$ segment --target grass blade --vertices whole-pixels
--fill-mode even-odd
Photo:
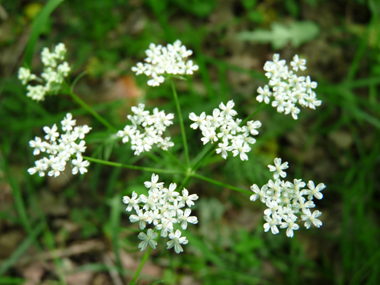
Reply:
[[[62,3],[64,0],[50,0],[44,7],[37,16],[34,21],[32,25],[32,29],[28,44],[27,44],[25,52],[25,57],[24,62],[29,68],[31,65],[32,60],[35,46],[38,39],[44,26],[46,23],[50,15],[55,9],[58,5]]]

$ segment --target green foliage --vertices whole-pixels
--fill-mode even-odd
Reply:
[[[342,5],[361,4],[374,20],[363,26],[362,33],[345,34],[346,24],[327,23],[332,26],[327,31],[321,23],[328,18],[318,8],[323,5],[328,12],[332,1],[307,0],[318,22],[299,22],[299,14],[307,21],[309,11],[297,1],[283,2],[285,18],[292,17],[290,25],[280,24],[287,20],[269,12],[278,9],[267,1],[243,0],[241,4],[248,19],[234,18],[227,21],[216,17],[222,8],[218,1],[125,1],[85,0],[77,3],[70,1],[49,1],[35,21],[24,61],[29,64],[39,48],[62,40],[70,46],[70,63],[75,63],[74,75],[88,68],[92,73],[78,81],[75,91],[91,102],[91,107],[120,130],[127,122],[126,115],[136,102],[145,102],[150,110],[155,106],[175,112],[169,84],[159,89],[146,88],[144,79],[137,78],[138,87],[146,94],[138,98],[109,102],[100,100],[100,93],[106,93],[101,82],[114,82],[122,75],[130,75],[129,67],[144,58],[144,51],[150,42],[163,44],[179,38],[194,51],[195,60],[202,70],[189,82],[178,82],[180,103],[183,108],[185,126],[189,126],[188,113],[211,112],[220,102],[234,99],[239,107],[239,113],[246,115],[256,108],[256,88],[264,82],[261,65],[273,52],[259,43],[270,43],[275,50],[285,47],[285,54],[302,53],[307,55],[319,84],[317,91],[324,103],[318,113],[305,112],[298,122],[287,120],[267,107],[258,115],[265,123],[247,163],[242,164],[237,158],[226,161],[213,157],[200,168],[201,174],[247,189],[253,182],[261,185],[269,179],[266,166],[278,153],[295,162],[294,177],[326,179],[325,198],[317,204],[322,205],[325,217],[321,231],[300,231],[292,241],[281,235],[263,233],[262,204],[250,202],[247,195],[194,179],[187,188],[201,197],[195,210],[200,222],[186,234],[189,244],[182,256],[164,252],[164,244],[149,258],[152,264],[162,269],[161,277],[140,276],[145,282],[178,284],[187,276],[196,284],[379,284],[380,236],[378,216],[380,211],[378,174],[380,151],[379,85],[380,63],[378,41],[373,37],[378,29],[379,8],[376,1],[340,1]],[[35,103],[25,96],[25,90],[17,79],[15,63],[12,74],[0,77],[0,156],[0,224],[1,236],[6,236],[9,229],[21,230],[25,237],[9,256],[0,261],[0,284],[24,284],[18,262],[30,253],[51,253],[70,246],[71,242],[100,239],[116,257],[112,266],[106,265],[102,259],[104,252],[75,257],[75,271],[125,275],[128,282],[135,272],[121,267],[123,254],[136,261],[141,258],[136,247],[139,228],[130,223],[120,200],[123,195],[147,193],[142,183],[150,179],[150,173],[92,164],[91,175],[83,178],[63,177],[66,184],[56,185],[49,180],[27,175],[26,169],[32,166],[34,160],[27,141],[42,135],[42,126],[55,124],[69,111],[99,131],[86,137],[89,152],[103,159],[141,166],[178,169],[176,162],[155,150],[152,157],[135,157],[128,147],[119,144],[106,128],[77,106],[69,96],[49,97],[45,102]],[[47,192],[57,197],[56,201],[64,201],[70,212],[56,218],[39,204]],[[45,276],[64,284],[65,269],[57,257],[47,261],[54,269]],[[203,153],[197,132],[186,128],[191,158]],[[1,1],[9,15],[18,17],[18,27],[23,20],[22,1]],[[250,41],[248,51],[228,39],[236,31],[253,28],[254,32],[239,33],[241,40]],[[78,231],[71,232],[54,226],[57,219],[65,219],[79,227]],[[183,176],[166,174],[162,178],[182,183]],[[179,127],[171,131],[177,147],[181,141]],[[49,20],[51,33],[39,38]],[[262,4],[272,19],[256,8]],[[303,43],[312,43],[312,50],[304,49]],[[326,15],[335,18],[347,17],[343,12],[338,15]],[[272,30],[264,30],[269,20]],[[184,161],[184,154],[178,153],[178,159]],[[57,241],[64,231],[64,240]],[[348,147],[341,143],[346,139]]]
[[[294,21],[287,25],[280,23],[272,23],[271,30],[257,29],[252,32],[245,31],[238,34],[237,37],[239,40],[246,41],[250,41],[264,43],[271,43],[272,47],[276,50],[280,49],[284,47],[290,42],[292,46],[297,48],[302,44],[306,43],[317,37],[319,33],[319,29],[318,25],[313,22],[308,21],[298,22]]]

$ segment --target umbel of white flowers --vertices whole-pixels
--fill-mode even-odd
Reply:
[[[132,145],[131,149],[135,151],[133,155],[138,155],[145,151],[150,151],[153,145],[156,145],[164,150],[168,150],[169,147],[173,147],[174,143],[170,141],[170,137],[163,138],[162,136],[166,130],[166,127],[173,124],[174,114],[171,113],[166,115],[164,111],[159,111],[157,107],[153,110],[153,114],[149,115],[149,111],[144,110],[145,106],[144,104],[140,104],[136,107],[134,105],[131,109],[134,115],[128,115],[127,117],[132,123],[132,125],[126,125],[124,129],[117,132],[117,136],[122,137],[122,142],[126,144],[130,140]],[[143,129],[142,133],[139,129],[139,127]]]
[[[66,164],[70,159],[73,166],[72,170],[72,174],[77,174],[78,172],[82,174],[86,173],[89,163],[87,160],[83,160],[82,155],[86,148],[84,138],[84,136],[92,129],[86,125],[80,126],[76,126],[76,120],[72,119],[72,113],[67,113],[66,117],[61,121],[62,129],[65,133],[60,134],[55,123],[51,128],[46,126],[42,129],[46,133],[45,137],[46,141],[43,141],[39,136],[29,142],[30,147],[34,148],[33,155],[38,155],[41,153],[46,153],[50,156],[35,161],[35,166],[27,170],[32,175],[36,173],[43,177],[47,171],[49,176],[57,177],[61,172],[65,170]]]
[[[165,188],[163,182],[158,182],[159,176],[152,173],[151,180],[143,183],[148,190],[148,196],[143,194],[139,195],[133,192],[131,197],[127,196],[123,196],[123,201],[127,206],[126,211],[130,212],[133,208],[136,214],[130,215],[130,221],[133,223],[138,222],[141,230],[145,229],[147,224],[153,226],[145,232],[140,232],[138,238],[143,241],[137,246],[141,251],[145,250],[148,245],[155,250],[157,243],[158,231],[161,237],[170,239],[167,243],[167,249],[173,248],[177,254],[183,252],[182,245],[189,243],[185,236],[182,236],[182,230],[187,230],[188,223],[195,224],[199,222],[196,216],[190,216],[191,212],[190,207],[194,205],[194,201],[198,199],[197,194],[191,194],[184,188],[181,195],[176,189],[177,185],[174,183],[170,183],[169,188]]]
[[[192,60],[187,60],[188,57],[193,54],[191,50],[187,50],[180,40],[176,40],[173,44],[169,44],[165,47],[151,43],[146,51],[147,58],[145,58],[145,63],[138,62],[136,66],[132,67],[132,71],[139,75],[143,73],[151,78],[147,83],[149,86],[158,86],[165,81],[165,77],[162,75],[177,75],[194,74],[192,73],[200,68],[196,65],[194,65]]]
[[[323,223],[317,218],[323,214],[318,209],[312,213],[310,209],[315,207],[313,200],[314,197],[319,200],[323,198],[323,194],[321,192],[326,186],[322,183],[315,186],[314,182],[310,180],[307,185],[309,189],[303,189],[307,184],[300,179],[294,179],[293,183],[279,179],[280,177],[285,178],[287,173],[284,170],[288,168],[288,162],[282,163],[281,158],[275,158],[274,165],[268,165],[269,169],[273,174],[274,180],[269,180],[267,184],[263,185],[261,189],[255,184],[251,185],[251,190],[255,193],[249,199],[253,201],[258,199],[268,207],[264,212],[264,218],[266,222],[264,225],[264,229],[267,233],[270,229],[273,234],[279,233],[278,226],[282,228],[286,228],[286,235],[293,238],[294,231],[299,229],[297,222],[299,217],[296,215],[301,215],[301,220],[305,222],[304,225],[308,230],[313,223],[318,229]]]
[[[306,59],[299,59],[298,55],[294,56],[291,62],[292,70],[289,70],[285,60],[280,60],[280,54],[273,54],[273,61],[267,61],[264,66],[265,74],[269,81],[269,85],[265,85],[264,88],[260,87],[257,90],[259,94],[256,99],[260,102],[264,101],[268,105],[273,97],[272,106],[277,108],[277,112],[287,114],[291,114],[294,119],[298,119],[298,115],[301,111],[297,106],[297,104],[303,107],[308,107],[313,109],[321,105],[322,101],[317,99],[316,94],[313,90],[317,87],[317,83],[312,81],[311,80],[310,76],[298,76],[294,73],[299,70],[304,71],[306,68]]]
[[[19,68],[18,77],[21,81],[23,85],[27,84],[31,81],[36,81],[43,84],[39,85],[27,85],[27,96],[34,100],[39,101],[43,101],[46,94],[57,94],[60,89],[65,77],[67,77],[70,71],[70,68],[68,64],[65,60],[66,50],[64,43],[58,43],[55,47],[53,52],[50,52],[48,48],[45,47],[42,51],[41,55],[41,59],[44,66],[43,73],[41,73],[41,77],[37,77],[35,74],[31,74],[30,69],[23,67]]]
[[[220,103],[219,108],[220,109],[214,108],[212,115],[206,115],[204,111],[200,116],[196,116],[195,113],[190,113],[189,118],[194,122],[190,127],[197,130],[198,126],[202,132],[203,137],[202,140],[204,145],[209,142],[213,143],[219,141],[216,153],[221,153],[222,158],[226,159],[230,150],[233,154],[233,157],[239,155],[241,160],[248,160],[247,151],[248,153],[251,149],[249,145],[255,143],[256,141],[252,136],[260,133],[256,130],[262,125],[260,121],[248,121],[246,126],[240,126],[242,120],[232,118],[238,114],[233,108],[235,103],[231,99],[225,106],[224,103]]]

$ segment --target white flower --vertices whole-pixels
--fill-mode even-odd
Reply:
[[[277,225],[279,225],[279,220],[277,218],[273,218],[273,219],[269,216],[264,216],[264,219],[268,222],[264,224],[264,231],[267,232],[268,232],[270,229],[273,234],[278,234],[279,232]]]
[[[233,156],[237,156],[239,154],[241,161],[248,160],[248,157],[246,153],[247,151],[248,153],[251,149],[247,143],[243,143],[242,141],[234,141],[236,142],[232,145],[233,151],[232,149],[233,155]]]
[[[261,189],[255,184],[254,184],[249,188],[256,194],[251,195],[250,198],[251,201],[256,201],[259,197],[261,201],[261,202],[265,203],[266,200],[265,193],[268,188],[267,185],[264,185]]]
[[[50,52],[48,48],[44,48],[41,53],[41,59],[44,65],[44,68],[40,79],[35,75],[30,73],[30,70],[22,67],[19,70],[19,78],[25,86],[29,81],[36,80],[44,84],[38,85],[33,86],[31,85],[27,85],[27,89],[28,91],[26,95],[32,99],[38,101],[43,101],[46,94],[57,94],[60,89],[65,77],[67,77],[71,69],[67,62],[64,61],[66,50],[65,45],[61,43],[55,46],[54,52]]]
[[[139,222],[139,226],[142,231],[146,226],[147,221],[149,224],[151,220],[151,219],[147,214],[145,211],[144,213],[142,209],[141,209],[137,211],[137,214],[139,215],[131,215],[130,218],[130,222],[132,223]]]
[[[317,88],[317,82],[312,82],[310,76],[298,76],[295,72],[299,70],[306,70],[306,60],[302,59],[299,59],[298,55],[295,55],[291,64],[294,70],[289,70],[289,68],[286,64],[285,60],[279,60],[279,54],[275,54],[273,57],[273,61],[267,61],[264,66],[265,74],[269,79],[269,84],[264,86],[264,88],[260,87],[256,91],[260,94],[255,98],[260,102],[264,101],[268,105],[272,97],[274,98],[271,105],[276,108],[279,113],[291,114],[294,120],[298,119],[298,114],[301,112],[297,105],[299,104],[303,107],[309,107],[313,109],[317,106],[321,105],[321,101],[317,99],[315,93],[312,89]]]
[[[320,199],[319,200],[323,198],[323,194],[319,192],[321,191],[326,187],[324,183],[321,183],[317,185],[317,187],[316,188],[314,182],[310,180],[307,185],[310,190],[302,190],[301,194],[304,195],[309,195],[308,197],[309,201],[313,199],[313,195],[316,199]]]
[[[251,185],[251,189],[254,193],[250,198],[253,202],[259,198],[261,202],[265,203],[268,208],[264,212],[264,219],[268,222],[264,224],[264,229],[267,233],[270,229],[274,235],[278,233],[278,225],[282,228],[286,228],[286,234],[289,238],[294,236],[294,230],[299,229],[299,225],[296,223],[298,216],[302,213],[301,217],[302,221],[305,221],[305,226],[308,230],[313,223],[316,227],[320,227],[323,223],[317,218],[322,214],[317,210],[311,213],[310,208],[314,208],[315,206],[314,202],[312,201],[313,197],[320,199],[324,196],[319,192],[324,189],[325,185],[321,183],[316,187],[311,180],[308,184],[309,190],[301,189],[307,185],[300,179],[294,179],[292,183],[284,180],[276,179],[275,181],[269,180],[261,189],[255,184]],[[269,166],[270,170],[275,172],[274,176],[278,178],[287,176],[282,174],[283,170],[288,168],[287,163],[281,163],[281,158],[275,158],[275,166]],[[304,195],[308,195],[309,202],[305,199]]]
[[[258,102],[262,102],[263,101],[267,104],[269,104],[270,100],[271,95],[272,97],[272,92],[270,90],[268,85],[265,85],[264,88],[260,87],[257,90],[257,91],[260,95],[259,94],[256,98]]]
[[[29,146],[35,148],[33,154],[36,155],[40,154],[41,150],[43,152],[45,152],[46,148],[45,146],[46,146],[45,142],[43,142],[42,143],[41,138],[37,137],[36,136],[34,142],[33,140],[29,141]]]
[[[174,44],[168,44],[165,48],[160,45],[150,44],[146,52],[147,57],[145,59],[146,63],[137,63],[136,66],[132,67],[132,71],[139,75],[143,73],[153,78],[146,83],[151,86],[158,86],[164,82],[165,78],[163,75],[167,74],[180,75],[191,74],[200,68],[190,60],[186,62],[186,58],[192,54],[192,50],[188,50],[178,39]]]
[[[67,113],[66,117],[61,121],[62,129],[64,131],[71,131],[76,124],[76,120],[74,120],[72,119],[72,115],[71,113]]]
[[[91,164],[86,160],[83,161],[83,160],[82,156],[78,155],[77,159],[73,159],[72,162],[72,163],[75,167],[72,170],[72,174],[74,175],[78,173],[78,171],[82,174],[86,173],[89,170],[85,169]]]
[[[139,239],[143,241],[138,245],[138,249],[139,247],[141,251],[145,250],[148,245],[155,249],[157,245],[157,243],[155,240],[158,236],[158,234],[151,229],[148,229],[147,234],[143,233],[145,232],[140,232],[138,236]]]
[[[322,212],[318,211],[320,210],[315,210],[312,214],[311,211],[308,209],[304,209],[303,211],[304,215],[301,216],[302,220],[305,221],[305,224],[304,224],[307,229],[309,229],[312,223],[313,224],[318,228],[322,226],[322,222],[318,219],[317,218],[322,215]]]
[[[236,115],[237,115],[237,113],[233,108],[235,104],[234,104],[233,100],[229,100],[225,106],[224,103],[220,103],[219,108],[222,110],[221,115],[227,117],[232,117]]]
[[[199,198],[198,195],[194,194],[189,195],[189,193],[187,189],[183,189],[182,192],[182,196],[178,197],[179,201],[184,205],[185,204],[189,207],[193,206],[194,204],[193,200],[194,201],[195,201]]]
[[[302,70],[302,71],[306,69],[306,60],[304,59],[299,59],[298,55],[297,54],[293,57],[293,61],[291,62],[291,66],[293,66],[293,70],[296,71],[298,71],[298,69]]]
[[[123,203],[128,205],[128,207],[126,209],[128,212],[132,210],[133,207],[137,212],[139,210],[139,206],[138,203],[140,203],[140,199],[137,194],[133,190],[132,196],[131,198],[127,196],[124,196],[123,199]]]
[[[184,212],[181,210],[178,211],[178,222],[182,223],[181,224],[181,227],[184,231],[187,227],[187,223],[197,224],[198,222],[197,217],[195,216],[191,216],[190,217],[191,211],[190,209],[186,209]]]
[[[149,181],[144,182],[145,187],[149,189],[149,190],[153,190],[160,189],[163,187],[164,183],[162,182],[157,183],[159,178],[159,176],[155,174],[152,174],[150,183]]]
[[[132,223],[138,222],[140,229],[145,229],[148,223],[154,226],[153,232],[159,231],[161,232],[160,237],[166,237],[169,235],[172,240],[168,242],[168,248],[174,247],[177,253],[184,251],[180,245],[181,244],[187,244],[187,241],[185,237],[181,237],[181,231],[174,233],[174,224],[180,224],[182,229],[186,229],[189,223],[195,224],[199,221],[196,216],[190,216],[191,210],[185,207],[194,205],[194,201],[199,197],[195,194],[190,195],[186,189],[182,190],[183,197],[176,190],[177,185],[174,183],[170,183],[169,188],[165,188],[162,182],[158,182],[159,177],[155,174],[152,174],[151,182],[148,181],[144,183],[148,189],[148,195],[141,194],[139,197],[134,191],[132,197],[124,196],[123,198],[123,202],[128,205],[127,211],[135,210],[136,214],[132,214],[129,218]],[[144,247],[144,250],[147,245],[143,243],[140,243],[139,248]],[[148,229],[148,236],[150,231],[152,229]],[[145,239],[144,235],[141,236]]]
[[[46,134],[45,139],[48,140],[55,141],[58,136],[59,138],[59,132],[58,134],[57,130],[58,129],[55,123],[52,127],[53,128],[50,128],[46,126],[42,129],[44,130]]]
[[[181,245],[179,244],[187,244],[188,242],[189,241],[185,238],[187,237],[181,237],[181,233],[182,234],[180,230],[175,230],[177,231],[173,234],[174,233],[169,234],[169,237],[171,240],[167,242],[167,249],[170,249],[174,247],[175,252],[178,254],[184,251]]]
[[[280,175],[283,178],[287,177],[286,176],[286,172],[282,170],[289,168],[288,163],[289,162],[285,162],[281,164],[282,161],[281,158],[275,158],[274,161],[275,166],[269,165],[268,166],[270,171],[275,173],[273,175],[274,179],[278,179]]]
[[[174,114],[168,114],[166,115],[164,111],[159,111],[156,107],[154,110],[152,115],[148,114],[151,112],[144,110],[145,106],[144,104],[140,104],[136,107],[134,105],[131,109],[134,115],[127,115],[128,119],[132,121],[132,125],[125,126],[124,130],[118,131],[116,135],[123,138],[123,143],[131,141],[131,149],[135,151],[134,155],[138,155],[145,151],[150,151],[155,144],[163,150],[167,150],[175,144],[170,141],[170,138],[162,138],[167,126],[171,125],[174,118]],[[139,127],[143,128],[143,133],[136,129]]]
[[[22,67],[20,67],[18,73],[18,79],[23,83],[21,84],[26,85],[29,81],[37,79],[35,78],[37,77],[33,74],[31,74],[30,69],[29,69]]]
[[[88,160],[83,161],[81,154],[86,150],[84,139],[77,144],[76,141],[79,137],[84,138],[85,133],[88,133],[92,129],[87,126],[81,126],[73,128],[75,125],[76,120],[72,120],[72,116],[69,112],[61,122],[62,124],[62,130],[67,132],[63,134],[59,133],[55,123],[52,128],[46,126],[42,128],[46,134],[44,138],[48,141],[43,141],[37,137],[29,142],[29,145],[34,148],[34,155],[38,155],[41,152],[45,152],[49,154],[49,158],[44,157],[42,160],[36,161],[36,166],[27,170],[32,175],[38,172],[41,177],[48,171],[48,175],[56,177],[65,169],[67,162],[72,158],[71,164],[73,165],[72,173],[75,174],[79,173],[83,174],[87,172],[87,168],[89,164]],[[50,171],[47,170],[50,166]]]
[[[281,224],[281,228],[287,228],[286,233],[287,236],[289,237],[293,237],[294,235],[294,230],[298,230],[299,229],[299,225],[295,223],[296,222],[290,219],[286,222],[284,222]]]
[[[191,120],[195,122],[189,126],[194,129],[194,130],[201,126],[205,125],[206,121],[206,113],[204,112],[203,111],[199,117],[194,114],[193,112],[189,114],[190,121]]]

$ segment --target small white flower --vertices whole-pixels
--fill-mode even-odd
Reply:
[[[58,134],[57,130],[58,129],[55,123],[52,127],[53,128],[50,128],[46,126],[42,129],[44,130],[46,134],[45,139],[48,140],[55,141],[58,136],[59,138],[59,132]]]
[[[313,224],[318,228],[322,226],[322,222],[318,219],[316,219],[322,215],[322,214],[323,213],[318,210],[315,210],[312,214],[311,211],[308,209],[304,209],[303,211],[304,215],[301,216],[302,220],[305,221],[305,224],[304,224],[307,229],[309,229],[312,223]]]
[[[280,175],[283,178],[287,177],[286,176],[286,172],[282,170],[288,169],[288,162],[280,163],[282,162],[281,158],[275,158],[274,161],[275,166],[269,165],[268,166],[270,171],[275,173],[273,175],[274,179],[278,179]]]
[[[182,234],[180,230],[176,230],[175,234],[171,233],[170,232],[169,237],[171,240],[167,242],[167,249],[170,249],[174,247],[175,252],[178,254],[184,251],[182,247],[181,244],[187,244],[188,242],[189,241],[185,238],[187,237],[181,237],[181,233]]]
[[[225,106],[224,103],[220,103],[219,108],[222,110],[221,115],[227,117],[232,117],[236,115],[237,115],[237,113],[233,108],[235,104],[234,104],[233,100],[229,100]]]
[[[298,69],[302,70],[302,71],[306,69],[306,60],[304,59],[299,59],[298,55],[297,54],[293,57],[293,61],[291,62],[291,66],[293,66],[293,70],[296,71],[298,71]]]
[[[178,197],[180,202],[183,203],[183,207],[185,203],[188,207],[190,207],[194,205],[194,203],[193,201],[195,201],[199,198],[198,195],[194,194],[189,195],[189,193],[187,189],[183,189],[182,192],[182,196],[180,197]]]
[[[278,218],[273,218],[273,219],[269,216],[264,216],[264,219],[268,222],[264,224],[264,231],[267,232],[268,232],[270,229],[273,234],[278,234],[279,232],[277,225],[279,225],[279,221]]]
[[[141,251],[145,250],[148,245],[155,249],[157,245],[157,243],[155,240],[158,236],[158,234],[151,229],[148,229],[147,234],[146,234],[143,232],[139,233],[138,238],[143,241],[138,245],[138,249],[139,247]]]
[[[41,138],[37,137],[36,136],[34,142],[32,139],[29,143],[30,147],[31,147],[35,148],[33,154],[36,155],[40,154],[40,152],[45,152],[46,148],[46,143],[41,141]]]
[[[302,190],[301,193],[303,195],[308,195],[308,199],[311,200],[313,199],[313,195],[316,199],[320,199],[319,200],[323,198],[323,194],[319,192],[321,191],[325,188],[326,188],[325,184],[323,183],[318,184],[316,188],[314,182],[310,180],[307,185],[310,190]]]
[[[124,196],[123,199],[123,203],[128,205],[128,207],[126,209],[128,212],[132,210],[133,207],[137,212],[139,209],[139,207],[138,203],[140,203],[140,199],[137,194],[133,190],[132,197]]]
[[[73,158],[72,163],[75,167],[72,170],[72,174],[74,175],[78,173],[78,171],[82,174],[86,173],[88,171],[86,167],[87,167],[91,164],[86,160],[83,161],[83,160],[82,156],[78,155],[77,159],[74,159]]]
[[[160,189],[163,187],[164,183],[162,182],[157,183],[159,178],[159,176],[155,174],[152,174],[150,183],[149,181],[144,182],[145,187],[149,189],[149,190],[153,190]]]
[[[190,209],[186,209],[184,212],[181,210],[178,211],[178,222],[182,223],[181,224],[181,228],[184,230],[186,230],[187,226],[187,223],[197,224],[198,222],[197,217],[195,216],[190,216],[191,212],[191,210]]]

